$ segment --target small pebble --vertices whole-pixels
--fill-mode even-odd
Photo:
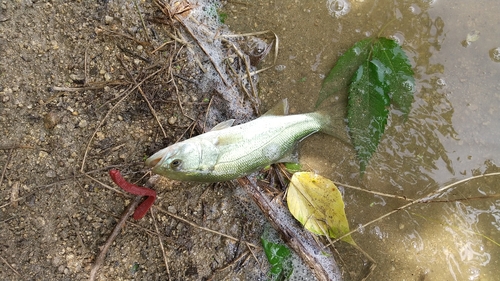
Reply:
[[[106,15],[105,18],[105,24],[107,25],[111,24],[114,19],[113,17],[109,16]]]
[[[106,81],[108,81],[112,79],[111,73],[110,75],[107,71],[104,75],[105,82]]]
[[[43,120],[44,124],[44,127],[47,129],[53,129],[61,120],[60,116],[56,113],[54,112],[50,112],[45,115]]]
[[[168,119],[168,123],[171,125],[175,124],[177,120],[177,117],[173,116]]]
[[[50,170],[44,175],[48,178],[52,178],[56,177],[56,172],[54,170]]]
[[[168,206],[167,209],[168,212],[175,214],[177,213],[177,211],[175,207],[176,206]]]
[[[105,137],[104,133],[100,132],[97,132],[96,134],[96,138],[99,140],[103,140]]]
[[[89,123],[85,120],[81,120],[78,125],[80,128],[83,128],[87,126],[88,124]]]

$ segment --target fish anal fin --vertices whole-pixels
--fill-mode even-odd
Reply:
[[[293,148],[289,151],[281,158],[276,162],[279,163],[294,163],[298,164],[299,162],[299,158],[298,147],[296,144],[294,148]]]

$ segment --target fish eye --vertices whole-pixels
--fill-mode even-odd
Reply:
[[[182,163],[183,162],[179,159],[175,159],[170,163],[170,167],[173,169],[175,169],[179,168]]]

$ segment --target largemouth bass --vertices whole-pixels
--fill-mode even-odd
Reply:
[[[332,116],[332,114],[321,111],[303,114],[288,115],[288,104],[286,98],[267,113],[252,121],[236,126],[232,126],[234,119],[225,121],[217,125],[210,131],[172,145],[157,152],[146,160],[146,165],[152,168],[153,172],[174,180],[208,182],[220,182],[236,179],[252,173],[271,164],[281,162],[290,162],[299,142],[305,138],[319,131],[341,138],[342,128],[345,128],[343,116]]]

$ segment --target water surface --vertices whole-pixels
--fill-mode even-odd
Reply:
[[[411,112],[407,121],[395,114],[391,115],[384,137],[363,178],[359,175],[359,167],[353,150],[325,135],[314,136],[304,142],[301,148],[301,161],[309,168],[333,180],[377,191],[414,198],[421,198],[448,184],[471,176],[499,170],[497,166],[500,161],[500,70],[500,2],[484,0],[474,1],[412,0],[290,1],[289,0],[229,2],[227,22],[233,31],[247,32],[272,29],[280,38],[280,51],[277,68],[261,75],[260,90],[266,108],[283,98],[288,98],[293,112],[306,112],[312,110],[323,79],[340,55],[359,40],[379,35],[397,39],[410,58],[415,74],[417,89]],[[500,242],[500,200],[493,198],[475,198],[498,193],[499,176],[469,182],[449,190],[438,199],[449,202],[419,204],[366,227],[353,236],[357,243],[375,259],[378,265],[370,280],[496,280],[500,272],[498,261],[500,247],[493,242]],[[375,195],[343,188],[351,229],[363,224],[407,203],[402,200]]]

